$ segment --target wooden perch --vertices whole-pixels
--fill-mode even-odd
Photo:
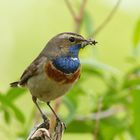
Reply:
[[[32,130],[28,138],[26,139],[29,140],[61,140],[63,134],[65,129],[65,125],[64,123],[59,121],[59,123],[58,121],[53,132],[50,132],[49,130],[50,126],[49,122],[45,123],[44,122],[35,128],[34,128],[33,132]]]

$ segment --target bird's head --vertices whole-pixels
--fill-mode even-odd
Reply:
[[[88,45],[95,45],[97,42],[94,40],[88,40],[86,39],[82,36],[76,33],[66,32],[62,33],[61,33],[52,38],[48,43],[44,51],[47,55],[48,56],[51,58],[60,57],[58,56],[63,56],[78,57],[78,54],[80,50],[81,49]]]

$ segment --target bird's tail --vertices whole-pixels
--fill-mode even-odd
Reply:
[[[9,84],[11,85],[9,86],[14,87],[18,87],[19,83],[19,81],[17,81]]]

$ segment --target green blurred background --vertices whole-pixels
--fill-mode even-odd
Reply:
[[[59,114],[67,124],[67,129],[63,139],[66,140],[74,139],[87,140],[95,139],[100,140],[140,140],[140,109],[140,87],[139,89],[140,79],[139,51],[140,41],[140,0],[122,0],[120,5],[117,11],[108,24],[99,32],[95,38],[99,42],[95,48],[90,47],[90,46],[81,51],[80,55],[83,65],[82,75],[80,80],[72,90],[63,98],[58,112]],[[24,70],[43,48],[49,39],[53,36],[61,32],[69,31],[73,32],[76,26],[64,0],[10,0],[0,0],[0,74],[0,138],[6,140],[25,139],[29,132],[36,122],[40,122],[40,117],[31,99],[30,94],[22,89],[9,89],[9,83],[17,80]],[[81,26],[80,34],[87,37],[101,24],[108,15],[116,3],[116,0],[88,0],[85,10],[84,17]],[[75,11],[78,12],[82,0],[70,0]],[[41,103],[43,109],[48,111],[49,109]]]

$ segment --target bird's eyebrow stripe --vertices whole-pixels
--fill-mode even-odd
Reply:
[[[84,38],[80,35],[75,33],[70,32],[67,32],[63,33],[58,34],[64,36],[67,35],[71,35],[73,37],[80,38]]]
[[[70,32],[66,32],[66,34],[68,34],[74,36],[83,37],[81,35],[74,33]]]

